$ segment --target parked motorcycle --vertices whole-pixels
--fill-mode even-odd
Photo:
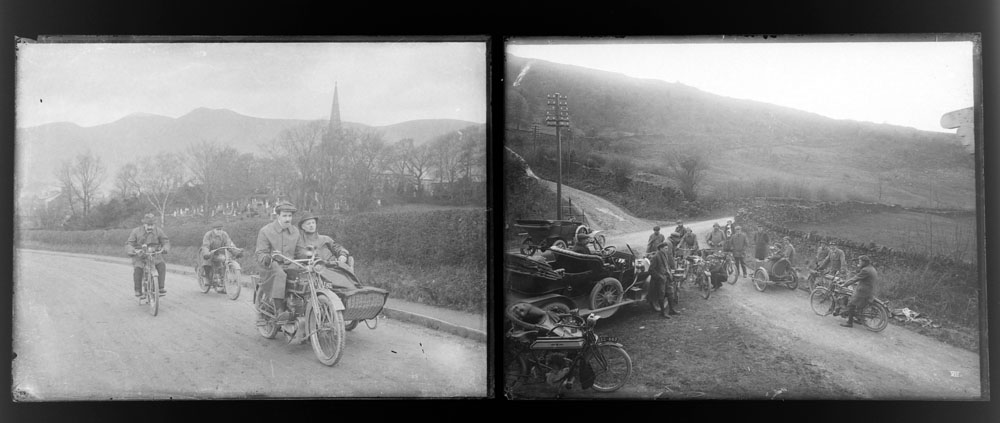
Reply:
[[[163,253],[158,245],[151,245],[143,244],[135,253],[144,261],[144,272],[141,287],[141,294],[138,300],[140,305],[147,303],[149,312],[152,316],[156,316],[158,312],[159,299],[158,280],[158,272],[154,264],[154,257]]]
[[[707,261],[698,255],[690,255],[683,258],[688,264],[688,269],[686,275],[681,284],[694,284],[697,288],[704,299],[708,299],[711,294],[711,275]]]
[[[239,296],[241,288],[240,281],[242,273],[239,263],[234,259],[242,253],[241,249],[234,247],[225,246],[210,251],[209,253],[213,258],[212,262],[213,266],[212,275],[205,275],[204,267],[200,265],[196,266],[196,270],[199,287],[203,293],[207,293],[214,288],[219,293],[226,293],[229,300],[236,300]]]
[[[294,318],[289,322],[278,322],[273,302],[262,286],[258,277],[252,277],[255,283],[254,304],[257,311],[265,316],[265,323],[257,327],[259,334],[268,339],[273,339],[279,330],[284,334],[287,343],[310,341],[315,354],[319,361],[328,366],[333,366],[341,359],[344,346],[346,333],[344,315],[345,307],[341,300],[322,280],[319,273],[325,269],[326,262],[312,253],[314,249],[308,248],[308,258],[296,260],[276,252],[271,253],[271,258],[292,265],[299,270],[297,277],[286,282],[286,290],[285,303]]]
[[[578,311],[574,310],[567,314],[555,314],[558,320],[550,325],[531,324],[520,319],[512,312],[515,305],[507,308],[507,317],[511,324],[505,335],[505,386],[508,392],[523,384],[546,383],[559,389],[571,389],[577,382],[582,389],[592,389],[599,392],[613,392],[623,387],[628,380],[632,370],[632,361],[622,345],[613,338],[601,338],[593,331],[599,316],[591,314],[586,318],[579,316]]]
[[[854,289],[846,287],[839,283],[831,283],[829,287],[825,286],[817,286],[810,295],[810,306],[816,315],[825,316],[839,310],[846,310],[848,302],[854,293]],[[869,303],[859,310],[855,316],[866,329],[875,332],[880,332],[887,326],[890,314],[887,302],[874,297]],[[842,318],[846,317],[839,313],[835,313]]]

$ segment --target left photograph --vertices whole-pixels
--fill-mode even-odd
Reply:
[[[241,41],[195,38],[44,38],[16,40],[15,231],[13,264],[12,399],[18,402],[293,398],[488,398],[487,279],[487,40],[447,39],[421,41],[253,39]]]

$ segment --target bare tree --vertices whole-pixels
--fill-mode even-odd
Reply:
[[[83,213],[84,217],[88,216],[95,197],[106,176],[106,169],[101,161],[100,157],[94,155],[89,150],[85,153],[77,156],[73,169],[73,181],[82,204]]]
[[[125,199],[139,194],[139,184],[137,179],[139,172],[138,167],[133,163],[127,163],[118,169],[115,179],[115,188],[119,197]]]
[[[687,200],[692,201],[697,200],[697,190],[704,178],[706,172],[709,168],[708,163],[702,153],[691,151],[667,154],[666,159],[667,164],[666,171],[667,176],[673,178],[678,184],[680,189]]]
[[[285,130],[280,133],[274,143],[273,149],[270,150],[273,158],[285,157],[295,170],[296,175],[295,188],[289,191],[294,192],[294,199],[301,209],[306,210],[310,209],[315,205],[317,194],[320,190],[319,171],[325,161],[321,153],[321,148],[327,128],[326,124],[322,121],[313,121],[304,125],[290,128]]]
[[[423,196],[423,179],[430,171],[431,166],[434,160],[434,156],[430,148],[426,145],[422,145],[412,149],[406,158],[406,165],[408,173],[415,179],[417,197]]]
[[[348,206],[354,211],[364,211],[370,209],[373,203],[377,178],[381,171],[389,161],[385,152],[385,143],[380,134],[373,131],[357,132],[348,130],[345,134],[345,169],[344,192]]]
[[[147,200],[160,214],[161,226],[164,222],[166,212],[178,189],[185,181],[185,174],[181,156],[173,153],[160,153],[155,156],[144,158],[142,169],[138,178],[141,193]]]
[[[217,160],[221,150],[221,146],[216,141],[210,141],[202,140],[199,142],[190,144],[186,151],[187,156],[186,165],[195,180],[201,184],[201,190],[203,195],[202,204],[207,214],[214,205],[213,202],[220,180]]]
[[[76,215],[75,202],[74,200],[77,196],[77,191],[73,179],[73,162],[68,160],[62,162],[60,167],[56,170],[56,177],[59,182],[62,193],[66,196],[70,211],[72,215]]]

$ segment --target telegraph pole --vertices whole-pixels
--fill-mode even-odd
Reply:
[[[551,107],[546,114],[546,125],[556,127],[557,149],[558,176],[557,183],[557,220],[562,220],[561,195],[562,157],[560,127],[569,127],[569,121],[567,97],[558,93],[547,95],[547,105]]]

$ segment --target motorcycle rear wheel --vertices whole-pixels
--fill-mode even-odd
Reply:
[[[278,326],[275,322],[274,318],[265,315],[266,323],[262,326],[257,326],[258,333],[263,337],[267,339],[272,339],[275,337],[278,330]],[[254,303],[256,309],[264,309],[271,312],[273,315],[274,309],[273,304],[270,300],[265,298],[264,292],[259,287],[255,291],[255,299]]]
[[[810,305],[815,314],[821,316],[825,316],[833,313],[830,309],[834,299],[834,293],[827,288],[822,286],[818,286],[810,293]]]
[[[791,276],[792,280],[791,281],[786,283],[786,287],[791,290],[795,290],[798,286],[799,280],[798,281],[798,276],[795,270],[793,268],[791,271]]]
[[[241,270],[233,266],[227,266],[225,274],[225,292],[230,300],[235,300],[239,297],[241,289],[240,283],[241,275]]]
[[[632,370],[632,362],[627,352],[620,346],[609,343],[599,343],[587,354],[585,358],[591,366],[595,374],[595,379],[592,387],[595,391],[607,393],[616,391],[624,386],[630,377]]]
[[[310,334],[311,345],[319,361],[328,366],[333,366],[340,360],[344,348],[345,338],[345,325],[342,311],[334,309],[333,302],[325,295],[317,295],[319,321],[317,321],[317,313],[312,310],[307,310],[307,327]]]
[[[738,281],[739,272],[734,262],[730,260],[731,261],[727,261],[726,267],[727,275],[727,282],[730,284],[734,284]]]
[[[861,321],[867,330],[875,332],[879,332],[885,329],[888,323],[888,311],[882,305],[872,301],[861,310]]]

